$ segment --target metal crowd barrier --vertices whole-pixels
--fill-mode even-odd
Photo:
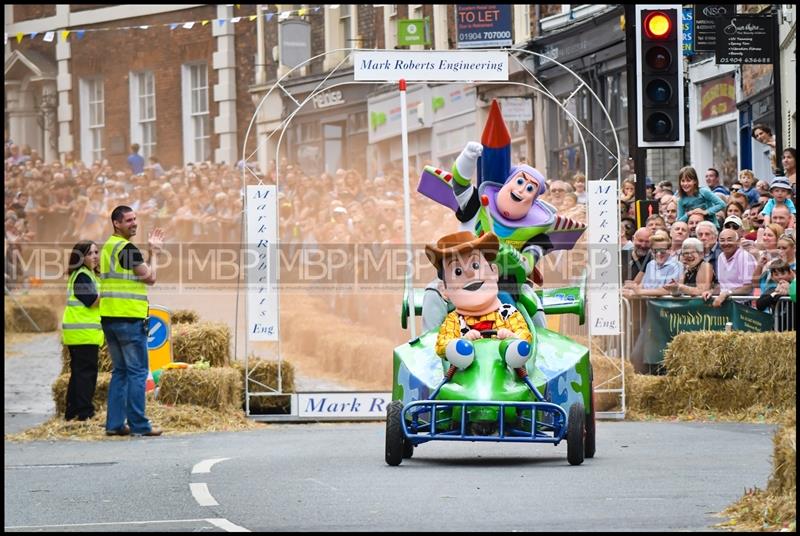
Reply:
[[[623,311],[622,325],[627,328],[623,338],[625,346],[624,355],[630,356],[635,342],[646,319],[647,303],[650,299],[685,301],[696,298],[691,296],[676,296],[667,295],[658,297],[644,297],[634,296],[630,298],[622,297]],[[794,303],[787,297],[781,297],[773,311],[774,323],[773,331],[795,331],[795,310]],[[727,298],[746,305],[752,305],[759,296],[745,295],[734,295]]]

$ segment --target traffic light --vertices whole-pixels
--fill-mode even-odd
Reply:
[[[648,5],[644,6],[636,5],[636,65],[638,70],[637,85],[637,97],[638,147],[682,147],[684,143],[684,102],[682,44],[682,5]]]

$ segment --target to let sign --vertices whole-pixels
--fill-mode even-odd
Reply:
[[[456,20],[458,48],[477,48],[495,46],[512,46],[512,6],[508,3],[498,5],[456,5]]]
[[[738,15],[725,20],[717,25],[716,48],[716,64],[770,64],[774,63],[773,40],[777,34],[774,25],[774,18],[770,15]]]

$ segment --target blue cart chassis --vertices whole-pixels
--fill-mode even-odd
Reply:
[[[557,445],[566,435],[567,414],[561,406],[548,402],[467,401],[455,401],[424,400],[411,402],[403,407],[401,420],[405,437],[415,445],[434,440],[457,440],[507,442],[550,443]],[[469,421],[467,407],[489,407],[498,409],[497,435],[475,435],[467,433]],[[458,429],[437,431],[443,427],[450,428],[452,423],[451,412],[444,418],[437,418],[437,412],[444,409],[460,408],[462,413]],[[519,420],[525,429],[509,425],[505,421],[505,408],[514,407],[520,415]],[[537,420],[537,412],[543,412],[552,415],[552,423]],[[531,410],[531,417],[522,417],[521,412]],[[430,416],[427,420],[420,417]]]

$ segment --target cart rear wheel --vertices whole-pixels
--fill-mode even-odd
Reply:
[[[408,459],[412,458],[414,451],[415,446],[411,441],[404,437],[403,450],[403,458]]]
[[[584,451],[585,447],[584,443],[585,425],[585,411],[582,402],[575,402],[570,408],[568,416],[567,431],[568,454],[567,452],[568,462],[572,465],[580,465],[584,460]]]
[[[591,388],[589,413],[586,418],[586,427],[585,444],[584,448],[585,458],[593,458],[595,453],[595,413],[594,394],[593,387],[589,387]]]
[[[388,405],[387,412],[385,446],[385,459],[386,463],[392,466],[397,466],[402,462],[405,446],[405,439],[401,423],[403,404],[401,401],[397,400],[392,402]]]

